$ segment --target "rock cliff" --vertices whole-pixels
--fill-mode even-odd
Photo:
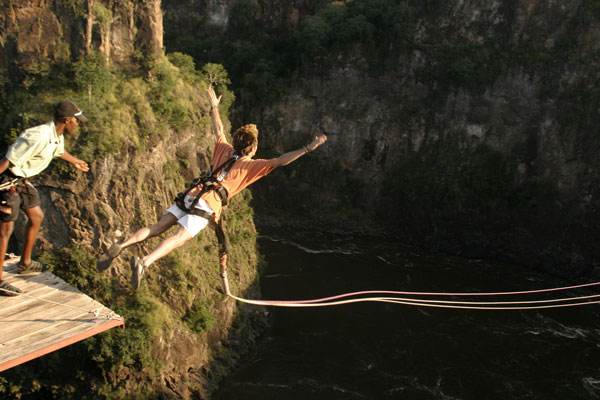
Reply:
[[[135,50],[153,54],[163,52],[163,30],[161,0],[142,1],[120,1],[82,0],[63,2],[31,0],[5,3],[0,18],[0,25],[2,29],[0,47],[0,68],[21,76],[38,72],[39,66],[76,58],[91,49],[100,49],[106,56],[108,61],[118,65],[130,62]]]
[[[193,34],[194,30],[215,29],[225,30],[228,26],[231,12],[236,6],[253,9],[253,20],[259,24],[268,32],[292,32],[297,28],[298,24],[305,16],[314,14],[319,7],[327,3],[327,0],[285,0],[281,1],[261,0],[187,0],[183,1],[171,0],[163,0],[162,6],[165,11],[165,25],[168,26],[167,33],[174,36]]]

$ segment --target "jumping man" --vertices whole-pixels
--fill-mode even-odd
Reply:
[[[121,243],[113,244],[101,259],[104,263],[109,262],[120,254],[123,249],[161,234],[177,223],[179,227],[175,233],[161,242],[154,250],[144,257],[132,257],[130,261],[132,272],[132,287],[137,290],[146,269],[159,259],[190,240],[209,224],[211,220],[215,222],[220,245],[220,262],[223,273],[226,263],[226,251],[220,227],[220,219],[223,207],[229,199],[254,182],[272,172],[275,168],[289,164],[323,144],[327,139],[326,135],[315,136],[311,142],[300,149],[289,152],[272,159],[253,159],[257,151],[258,141],[258,131],[255,124],[247,124],[237,129],[233,134],[233,146],[227,142],[218,109],[221,97],[216,95],[213,89],[209,88],[207,92],[211,108],[211,118],[217,142],[214,149],[212,160],[213,175],[210,180],[199,181],[179,197],[175,204],[169,207],[157,223],[151,226],[142,228]]]

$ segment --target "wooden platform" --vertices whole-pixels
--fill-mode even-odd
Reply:
[[[0,372],[82,340],[114,327],[120,326],[124,327],[124,319],[109,309],[68,284],[50,272],[31,276],[21,275],[16,273],[18,258],[5,261],[3,278],[24,293],[14,297],[0,296]]]

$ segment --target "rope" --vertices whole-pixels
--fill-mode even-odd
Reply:
[[[520,295],[543,293],[550,292],[577,289],[596,285],[600,285],[600,282],[591,283],[578,285],[536,290],[504,292],[426,292],[404,291],[374,291],[376,290],[354,292],[328,297],[318,299],[306,300],[294,300],[289,302],[298,303],[313,303],[322,302],[344,298],[370,294],[404,295],[413,296],[497,296]]]
[[[101,316],[101,312],[97,309],[91,310],[73,306],[66,304],[53,301],[37,297],[23,293],[10,290],[4,288],[0,288],[0,290],[6,292],[16,294],[20,297],[25,297],[52,304],[61,306],[82,311],[86,313],[91,313],[97,318]],[[116,314],[112,311],[105,314],[106,320],[113,320],[120,319],[120,315]]]
[[[258,300],[246,299],[233,295],[230,291],[226,274],[222,276],[227,296],[245,304],[279,307],[321,307],[334,306],[364,302],[384,302],[415,306],[457,309],[486,310],[525,310],[569,307],[598,304],[600,300],[588,301],[579,301],[588,300],[600,297],[600,295],[594,295],[541,300],[505,301],[458,301],[427,299],[421,299],[401,297],[388,297],[382,296],[351,298],[357,296],[377,294],[391,295],[432,296],[489,296],[496,295],[500,296],[529,294],[561,291],[600,285],[600,282],[546,289],[508,292],[482,292],[476,293],[462,292],[458,293],[438,292],[377,291],[365,291],[342,294],[318,299],[285,301],[281,300]]]
[[[4,183],[0,185],[0,191],[11,189],[11,188],[19,185],[21,180],[24,180],[25,178],[18,177]]]

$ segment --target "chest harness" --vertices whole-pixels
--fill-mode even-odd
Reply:
[[[8,170],[7,169],[4,173],[0,174],[0,212],[6,214],[10,215],[13,211],[11,207],[8,203],[10,196],[16,193],[19,189],[19,187],[23,186],[27,183],[27,179],[23,177],[17,176]]]
[[[227,206],[228,200],[228,193],[226,189],[221,183],[233,166],[236,161],[245,156],[239,156],[235,154],[230,158],[213,170],[212,165],[204,176],[194,179],[189,187],[183,192],[178,193],[175,199],[175,203],[179,208],[187,213],[200,216],[210,220],[213,214],[201,209],[196,208],[197,203],[204,194],[209,192],[214,191],[220,199],[223,207]],[[185,198],[193,188],[201,186],[200,192],[194,198],[188,209],[185,204]]]
[[[201,209],[195,208],[199,200],[206,192],[214,191],[221,200],[222,207],[225,207],[228,202],[228,193],[221,183],[236,161],[245,156],[239,156],[233,153],[233,156],[213,170],[212,165],[206,175],[198,178],[194,179],[188,189],[183,192],[178,193],[175,200],[175,204],[182,210],[193,215],[197,215],[210,221],[217,237],[219,249],[220,273],[225,289],[225,293],[229,292],[226,269],[227,263],[227,254],[229,250],[229,241],[224,227],[225,213],[223,212],[217,223],[213,217],[213,214]],[[191,190],[200,185],[201,189],[192,202],[189,208],[185,206],[185,198]]]

